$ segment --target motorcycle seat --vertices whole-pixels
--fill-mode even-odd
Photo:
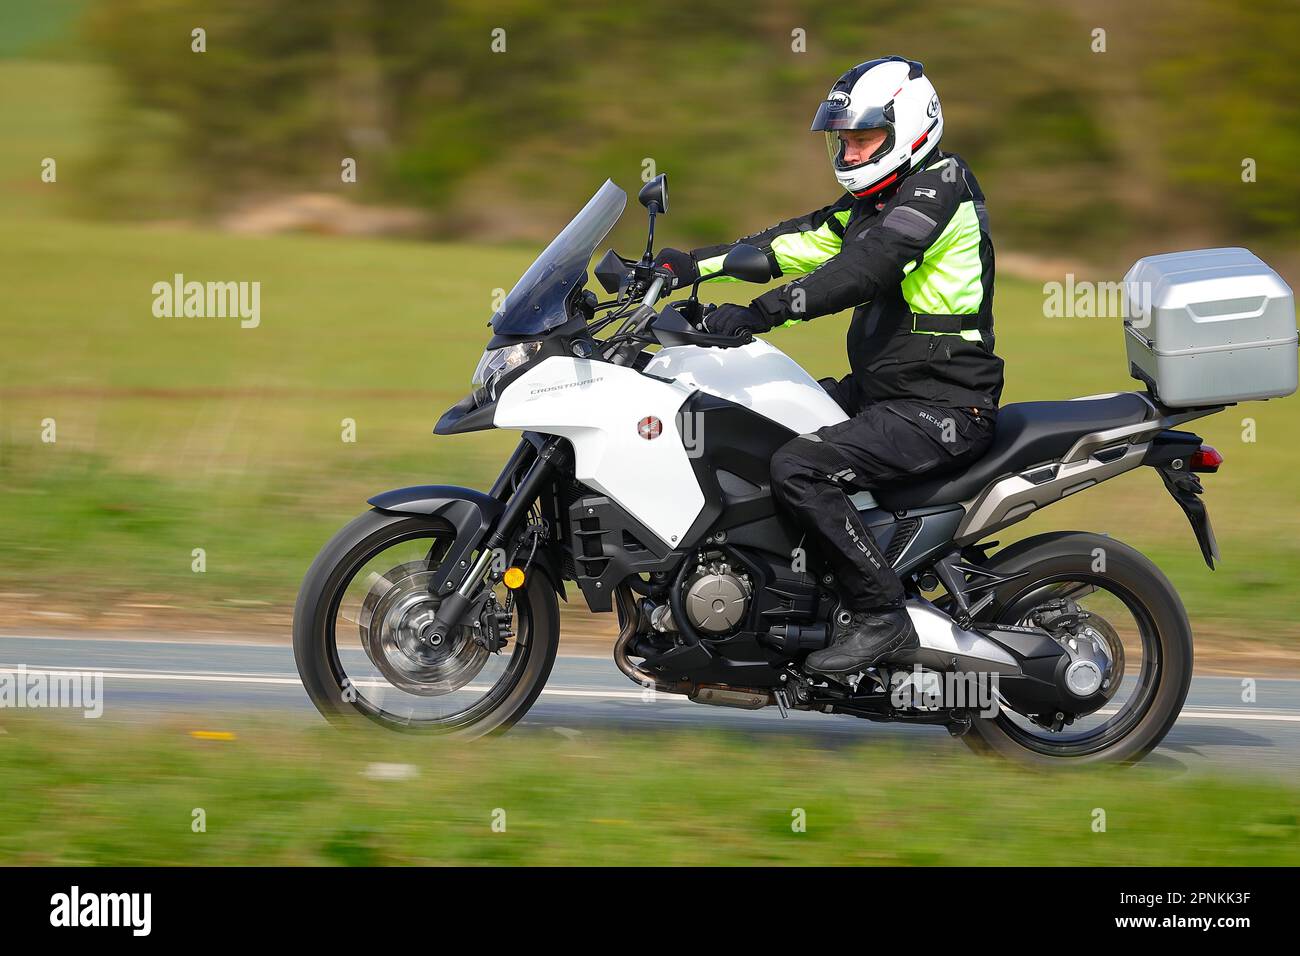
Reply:
[[[872,492],[881,507],[896,511],[964,501],[972,498],[994,481],[1058,459],[1067,453],[1078,439],[1090,433],[1143,422],[1154,414],[1153,405],[1140,393],[1126,392],[1109,396],[1063,401],[1024,402],[1005,405],[999,410],[993,441],[985,455],[961,471],[945,473],[934,478],[908,484],[883,485]]]

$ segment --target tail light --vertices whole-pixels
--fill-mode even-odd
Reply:
[[[1225,459],[1214,447],[1203,445],[1190,457],[1188,467],[1191,472],[1216,472]]]

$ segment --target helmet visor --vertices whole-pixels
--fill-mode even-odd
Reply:
[[[894,144],[894,129],[892,124],[886,124],[881,130],[884,135],[874,149],[863,148],[866,130],[829,130],[825,132],[828,153],[835,169],[847,171],[870,163],[891,151]]]
[[[829,97],[820,104],[809,131],[819,131],[880,128],[892,125],[893,110],[882,106],[871,105],[857,108],[853,107],[847,94],[833,90]]]

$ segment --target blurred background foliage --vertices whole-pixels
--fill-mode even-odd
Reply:
[[[632,187],[648,161],[671,175],[677,239],[711,243],[831,201],[836,193],[820,137],[805,132],[815,106],[838,73],[864,58],[896,52],[923,60],[945,101],[945,146],[969,159],[990,196],[1000,246],[1108,261],[1205,237],[1288,246],[1300,235],[1300,83],[1300,5],[1291,0],[1167,3],[907,0],[870,3],[702,0],[658,0],[651,8],[589,0],[557,5],[549,0],[333,0],[287,5],[255,0],[100,0],[86,5],[79,35],[93,57],[109,67],[119,93],[99,137],[94,212],[145,218],[214,215],[257,195],[340,189],[339,158],[358,159],[358,181],[348,196],[424,210],[425,232],[443,237],[545,238],[606,175]],[[196,25],[207,30],[207,54],[192,54],[187,37]],[[1242,182],[1242,163],[1257,163],[1257,182]],[[493,30],[504,30],[504,52],[493,52]],[[1094,52],[1096,29],[1105,30],[1105,52]],[[807,52],[794,51],[799,30]]]

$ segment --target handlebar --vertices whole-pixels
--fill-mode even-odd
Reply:
[[[642,306],[652,307],[657,300],[665,281],[663,276],[656,276],[647,289],[642,301]]]
[[[666,280],[664,276],[656,276],[645,290],[639,307],[620,325],[612,339],[622,340],[604,353],[607,359],[617,365],[629,365],[642,350],[645,339],[641,337],[657,314],[653,307],[663,290]],[[655,338],[662,344],[687,344],[718,348],[732,348],[745,346],[753,341],[752,330],[744,329],[733,335],[724,335],[708,332],[703,321],[705,313],[701,314],[699,323],[692,321],[679,310],[673,309],[674,303],[665,308],[663,315],[673,310],[692,332],[678,334],[664,329],[675,338],[669,338],[659,331],[662,326],[656,326]]]

